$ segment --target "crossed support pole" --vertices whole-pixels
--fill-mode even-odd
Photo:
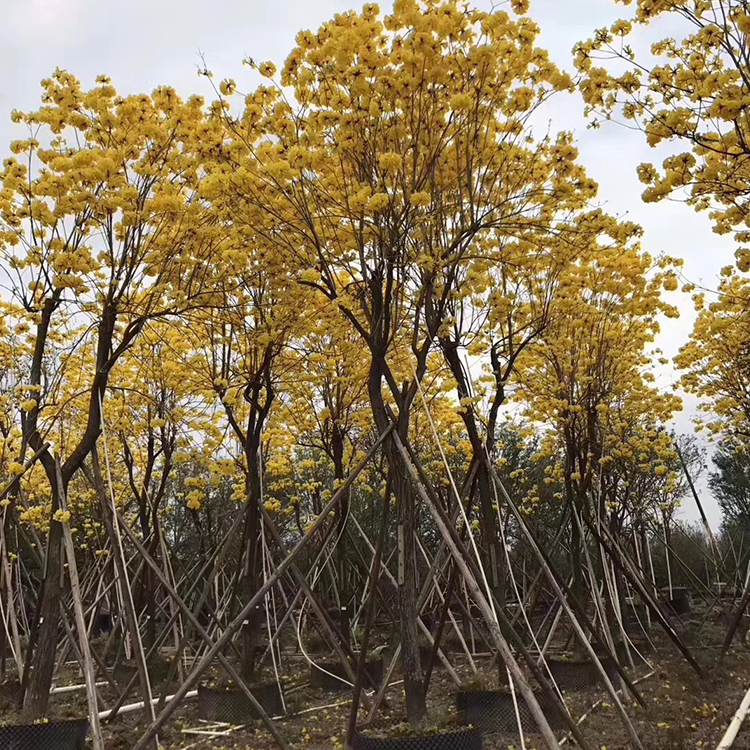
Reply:
[[[217,639],[213,640],[206,634],[205,640],[212,643],[203,657],[193,668],[170,702],[166,704],[162,710],[135,745],[133,750],[145,750],[148,744],[178,707],[187,694],[195,686],[212,663],[222,652],[256,606],[289,569],[338,504],[340,499],[367,465],[394,428],[390,427],[383,432],[365,457],[361,460],[332,497],[298,542],[245,605],[236,617],[228,623]],[[274,735],[278,733],[273,721],[266,716],[269,732],[272,726]],[[282,740],[282,747],[288,747],[287,743]],[[262,718],[265,712],[260,713]]]
[[[369,722],[381,704],[398,658],[398,648],[379,691],[373,700],[362,690],[370,675],[364,670],[381,574],[395,584],[395,579],[382,555],[387,526],[385,516],[377,542],[374,546],[354,518],[349,533],[357,532],[372,556],[362,608],[365,624],[358,663],[353,667],[354,654],[349,643],[340,636],[298,564],[301,556],[353,483],[386,441],[390,439],[411,483],[439,532],[439,543],[432,557],[420,546],[428,570],[416,601],[418,614],[432,595],[441,601],[439,626],[435,638],[420,616],[418,625],[431,645],[431,661],[440,658],[456,684],[461,682],[439,645],[445,623],[451,617],[450,604],[454,590],[460,582],[479,611],[489,639],[534,718],[550,750],[560,746],[515,653],[519,654],[544,692],[559,704],[573,736],[584,750],[588,745],[544,674],[544,649],[537,663],[526,648],[507,612],[500,606],[484,574],[476,547],[468,544],[455,527],[457,518],[467,519],[463,495],[476,468],[473,464],[464,486],[446,507],[437,497],[417,457],[406,439],[402,439],[391,424],[387,427],[290,552],[269,514],[262,508],[264,526],[282,558],[274,570],[270,565],[265,582],[229,623],[222,620],[220,612],[213,612],[215,627],[212,634],[198,619],[215,579],[225,561],[233,526],[225,537],[215,558],[204,563],[201,571],[211,570],[207,580],[198,574],[184,595],[178,594],[177,582],[156,562],[114,505],[106,504],[111,513],[110,539],[113,543],[122,534],[137,551],[139,563],[153,572],[171,602],[171,616],[149,653],[163,643],[178,617],[186,622],[181,639],[175,638],[178,657],[188,642],[189,629],[199,637],[205,651],[173,695],[153,714],[149,727],[135,745],[135,750],[148,748],[164,724],[213,663],[217,660],[255,709],[282,750],[291,750],[275,721],[264,712],[249,687],[224,654],[250,612],[265,600],[272,588],[288,578],[298,590],[271,639],[270,649],[300,597],[307,599],[328,640],[355,686],[349,725],[349,738],[354,731],[360,699],[369,707]],[[612,653],[612,637],[603,639],[558,573],[507,493],[487,456],[487,470],[505,509],[520,530],[540,569],[519,605],[523,607],[545,579],[582,646],[597,667],[635,748],[643,748],[618,694],[587,635],[587,630],[605,653]],[[694,668],[700,669],[663,614],[637,567],[608,530],[584,513],[576,522],[585,523],[596,542],[637,591]],[[86,632],[80,585],[75,585],[73,616],[79,633]],[[88,476],[105,499],[106,495],[94,455],[94,470]],[[93,669],[86,673],[89,701],[97,708]],[[641,695],[614,658],[624,684],[639,701]],[[133,678],[110,713],[114,717],[138,677]],[[187,604],[202,580],[206,580],[196,604]],[[128,629],[137,628],[137,614],[131,609],[129,620]],[[149,655],[141,650],[139,660],[144,672]],[[92,655],[82,654],[82,663],[91,665]],[[65,540],[66,555],[73,541]],[[147,700],[143,704],[149,709],[155,701]]]

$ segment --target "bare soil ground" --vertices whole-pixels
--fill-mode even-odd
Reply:
[[[657,651],[649,656],[650,665],[642,665],[630,673],[647,704],[641,708],[630,695],[624,700],[629,716],[646,750],[685,750],[715,748],[750,684],[750,648],[745,643],[744,628],[721,663],[718,658],[727,618],[716,610],[709,617],[697,611],[677,627],[703,671],[699,677],[657,625],[651,634]],[[292,654],[283,662],[287,716],[279,721],[281,731],[292,747],[308,750],[327,750],[344,746],[350,703],[349,692],[327,692],[308,686],[309,665],[297,654]],[[163,750],[269,750],[277,746],[258,720],[244,727],[216,727],[199,721],[195,699],[180,707],[158,738]],[[624,750],[632,745],[610,697],[598,688],[565,695],[571,713],[577,720],[587,714],[579,726],[591,750]],[[454,685],[444,668],[435,668],[428,696],[429,716],[425,724],[431,729],[457,722]],[[141,712],[133,712],[103,725],[107,750],[130,750],[147,725]],[[56,718],[86,715],[84,691],[54,697],[51,715]],[[378,726],[387,727],[404,722],[401,685],[393,685],[388,693],[388,706],[379,713]],[[485,734],[484,750],[519,750],[522,746],[518,735]],[[487,657],[477,657],[476,663],[486,685],[497,685],[497,672]],[[465,656],[451,656],[461,681],[477,683]],[[750,719],[735,742],[735,750],[750,750]],[[58,684],[81,683],[80,675],[73,668],[59,676]],[[539,735],[525,737],[526,750],[541,750],[546,746]],[[111,706],[116,696],[110,687],[101,687],[103,707]],[[0,707],[3,724],[18,718],[8,703]],[[368,711],[361,706],[359,719],[364,720]],[[566,747],[577,748],[577,743],[568,739]],[[218,672],[208,679],[219,679]]]

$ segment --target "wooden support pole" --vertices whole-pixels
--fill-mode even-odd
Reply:
[[[148,743],[157,733],[159,729],[179,706],[181,701],[196,684],[217,655],[234,636],[254,607],[264,598],[266,594],[281,578],[304,549],[337,505],[343,495],[379,449],[383,442],[392,432],[393,426],[389,425],[383,432],[365,457],[360,461],[341,486],[333,495],[320,514],[308,528],[302,538],[266,581],[249,600],[232,622],[228,623],[221,635],[208,650],[202,659],[193,669],[175,695],[174,699],[167,704],[156,719],[139,740],[132,750],[145,750]]]
[[[427,508],[448,547],[471,594],[487,623],[493,640],[537,724],[541,734],[550,750],[559,750],[559,744],[536,698],[532,689],[501,632],[494,612],[471,572],[464,558],[460,553],[444,521],[424,487],[407,451],[396,432],[392,432],[392,438],[404,465],[417,491]]]
[[[103,743],[98,713],[95,672],[91,660],[91,655],[81,597],[78,573],[72,536],[68,520],[62,520],[62,528],[63,546],[67,563],[67,569],[71,591],[79,644],[82,660],[81,667],[84,673],[92,744],[94,750],[103,750]],[[56,478],[58,486],[60,510],[69,516],[66,494],[62,477],[62,472],[59,458],[56,454],[55,459]],[[59,522],[53,519],[52,523]]]
[[[158,579],[175,603],[208,646],[210,647],[214,642],[202,626],[190,608],[172,587],[162,570],[150,555],[118,511],[117,520],[131,542],[139,552],[146,563],[154,572]],[[274,723],[262,707],[241,676],[222,653],[218,651],[217,658],[221,664],[250,702],[255,710],[274,738],[283,750],[290,750],[290,746],[280,734]]]
[[[602,525],[597,528],[588,516],[584,514],[584,520],[617,567],[621,570],[641,596],[649,609],[656,617],[667,634],[683,654],[688,662],[698,675],[702,676],[703,672],[688,649],[671,626],[649,589],[648,585],[643,581],[635,567],[623,550],[615,543],[606,527]]]
[[[512,501],[490,461],[486,455],[489,472],[496,486],[500,491],[511,513],[523,532],[544,571],[554,591],[582,645],[599,672],[606,689],[612,698],[613,702],[634,747],[642,750],[643,746],[607,673],[585,634],[564,593],[545,555],[537,543],[525,520]],[[638,691],[629,679],[615,657],[614,663],[625,683],[636,698],[640,698]],[[606,647],[593,628],[592,632],[602,645]],[[586,615],[581,612],[577,602],[575,602],[580,614]]]

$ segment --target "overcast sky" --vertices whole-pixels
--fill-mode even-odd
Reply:
[[[39,102],[39,81],[58,67],[71,71],[89,87],[97,74],[106,73],[121,93],[149,92],[159,84],[170,84],[183,94],[198,92],[210,96],[205,80],[196,76],[200,51],[218,79],[233,76],[244,90],[254,85],[253,72],[240,66],[244,57],[283,63],[300,28],[314,29],[337,12],[362,5],[351,0],[109,0],[0,0],[0,67],[7,71],[0,87],[0,152],[6,153],[8,141],[25,135],[8,121],[11,109],[33,109]],[[658,160],[664,155],[647,148],[641,134],[613,124],[596,131],[587,130],[579,97],[559,96],[551,110],[554,130],[569,129],[576,133],[582,161],[600,186],[600,198],[607,211],[632,219],[644,227],[644,247],[654,254],[665,253],[685,258],[685,277],[714,289],[719,268],[733,261],[734,246],[730,239],[713,234],[708,218],[679,203],[642,204],[635,168],[640,162]],[[547,47],[556,63],[572,71],[570,51],[575,43],[589,36],[594,28],[610,24],[625,11],[610,0],[531,0],[531,14],[542,28],[541,45]],[[694,319],[689,298],[678,301],[683,314],[679,321],[665,321],[660,345],[671,358],[688,336]],[[688,399],[676,422],[680,431],[690,431],[696,403]],[[702,481],[701,489],[712,526],[719,527],[720,513]],[[668,388],[677,376],[668,368],[662,375],[660,385]],[[698,518],[692,500],[685,500],[684,514],[691,519]],[[474,0],[478,7],[489,8],[490,0]],[[380,5],[386,11],[392,2],[388,0]]]

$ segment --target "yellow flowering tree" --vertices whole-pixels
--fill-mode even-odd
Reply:
[[[561,201],[558,214],[551,210],[545,224],[524,228],[519,232],[500,231],[480,245],[482,249],[476,260],[467,267],[451,301],[449,315],[440,329],[439,344],[454,379],[462,408],[460,412],[473,448],[473,460],[477,467],[476,485],[482,520],[482,533],[494,587],[501,600],[504,596],[504,556],[500,552],[496,503],[489,476],[487,458],[494,460],[495,437],[500,409],[513,388],[515,371],[524,354],[552,323],[553,315],[568,314],[565,301],[594,278],[601,287],[604,278],[614,287],[620,274],[628,274],[637,255],[633,249],[641,228],[629,222],[620,222],[599,210],[587,210],[587,199],[596,193],[596,184],[588,182],[588,193],[582,193],[577,201]],[[561,159],[569,160],[569,169],[581,183],[586,182],[585,174],[573,160],[577,153],[569,141],[562,137],[555,148]],[[484,362],[484,371],[473,384],[469,375],[469,361]],[[563,304],[555,304],[559,296]]]
[[[51,495],[51,513],[56,513],[60,496],[93,448],[101,430],[101,408],[110,374],[121,356],[133,344],[148,321],[202,304],[201,297],[216,270],[210,262],[213,245],[212,225],[205,217],[205,206],[196,200],[200,168],[191,154],[205,118],[201,99],[181,100],[171,88],[159,88],[151,95],[119,97],[107,77],[100,77],[95,87],[86,92],[74,76],[59,70],[42,83],[42,107],[34,112],[14,112],[13,120],[28,127],[31,137],[12,143],[13,157],[5,161],[0,177],[0,256],[11,278],[13,296],[32,327],[27,336],[31,352],[20,418],[25,451],[39,452],[52,426],[60,421],[58,405],[50,407],[44,369],[55,351],[59,353],[63,337],[77,331],[73,352],[86,351],[88,356],[71,357],[72,363],[86,363],[81,374],[65,373],[69,381],[79,377],[84,388],[70,408],[80,408],[84,416],[81,430],[40,457]],[[44,712],[49,697],[59,620],[61,523],[52,521],[49,534],[46,573],[42,588],[32,667],[26,689],[26,712],[34,718]],[[60,454],[60,487],[53,452]],[[46,421],[54,410],[54,422]]]
[[[153,321],[123,356],[109,383],[109,395],[105,412],[110,451],[112,472],[121,477],[129,498],[135,505],[137,522],[146,551],[155,560],[162,561],[162,545],[166,544],[161,527],[161,515],[165,511],[174,479],[172,475],[178,452],[198,440],[208,455],[218,440],[210,406],[192,388],[192,383],[185,375],[181,361],[187,352],[189,343],[181,333],[179,327],[164,321]],[[152,646],[156,638],[157,604],[160,587],[153,570],[145,565],[142,574],[134,583],[136,608],[147,612],[144,642],[145,647]],[[203,479],[194,477],[185,503],[191,508],[201,508]]]
[[[587,511],[598,506],[603,515],[606,511],[606,501],[621,478],[610,470],[616,458],[633,457],[646,435],[657,436],[653,428],[667,422],[680,403],[679,399],[654,387],[652,348],[662,314],[676,316],[676,310],[661,298],[662,289],[673,287],[674,273],[670,258],[656,263],[636,246],[627,251],[615,250],[609,255],[602,249],[600,260],[580,270],[578,281],[557,297],[550,323],[533,348],[527,349],[519,366],[517,399],[523,402],[526,416],[534,422],[550,425],[555,439],[546,448],[560,455],[558,467],[550,473],[550,481],[560,481],[570,510],[582,520]],[[585,591],[583,539],[575,519],[571,524],[571,565],[576,596],[583,602]],[[660,472],[658,461],[646,469]]]
[[[243,536],[244,556],[241,596],[247,601],[262,584],[261,506],[262,494],[262,452],[263,436],[279,391],[284,362],[282,357],[286,344],[307,327],[307,316],[304,311],[311,293],[295,285],[288,285],[284,256],[274,253],[265,236],[255,233],[250,222],[245,220],[235,197],[209,191],[217,217],[227,228],[221,251],[227,265],[227,278],[213,288],[213,304],[191,317],[191,324],[184,333],[189,349],[184,359],[184,377],[195,391],[217,410],[217,424],[227,431],[222,447],[224,455],[237,458],[245,480],[242,494],[244,519]],[[261,624],[259,614],[243,628],[243,671],[249,677],[254,674],[255,652]],[[201,489],[195,485],[187,498],[188,505],[198,510],[202,503]]]
[[[634,19],[617,21],[611,27],[597,30],[592,38],[575,46],[575,64],[581,74],[580,89],[594,123],[617,117],[642,130],[650,146],[671,142],[683,142],[688,150],[667,156],[659,169],[649,163],[638,166],[638,174],[645,187],[643,199],[648,202],[681,198],[698,211],[708,211],[717,234],[733,233],[738,243],[737,260],[741,269],[750,271],[750,215],[747,209],[748,178],[745,163],[750,153],[748,115],[750,103],[750,68],[746,54],[750,30],[750,9],[744,0],[636,0]],[[648,26],[668,21],[680,32],[679,36],[658,40],[651,45],[650,55],[637,56],[633,46],[648,33]]]
[[[0,308],[0,483],[3,487],[15,477],[20,475],[23,470],[21,460],[21,432],[17,416],[23,404],[30,409],[30,392],[22,388],[23,376],[23,366],[30,354],[23,337],[27,327],[23,320],[23,311],[16,310],[13,305],[2,302]],[[2,508],[9,507],[15,494],[11,492],[2,502]],[[4,514],[4,524],[8,524],[9,518],[8,514]]]
[[[382,18],[376,5],[338,16],[315,32],[302,31],[276,82],[246,95],[243,113],[231,121],[239,161],[215,176],[212,189],[236,192],[254,215],[253,226],[297,264],[299,282],[323,293],[359,336],[369,353],[368,393],[375,422],[381,432],[390,421],[388,406],[393,406],[401,441],[408,440],[411,406],[440,329],[450,316],[450,303],[468,274],[485,277],[493,259],[482,254],[499,240],[552,231],[564,213],[579,209],[596,191],[577,164],[569,135],[530,140],[529,121],[537,106],[558,90],[571,90],[574,84],[535,43],[538,27],[530,20],[499,9],[490,13],[460,6],[456,0],[437,3],[397,0],[390,15]],[[417,721],[425,710],[417,645],[415,551],[416,510],[410,483],[395,448],[386,447],[403,545],[404,572],[399,597],[408,717]],[[225,80],[219,88],[229,107],[236,84]],[[273,80],[274,67],[262,64],[258,72]],[[282,85],[294,95],[290,102],[283,96]]]
[[[279,415],[279,422],[289,434],[294,446],[317,453],[332,467],[333,489],[342,483],[359,454],[359,449],[373,430],[367,395],[367,358],[363,358],[360,338],[329,304],[327,298],[318,293],[310,299],[318,299],[317,312],[312,317],[310,329],[292,343],[288,350],[283,382],[283,408]],[[350,509],[348,491],[337,507],[337,595],[342,605],[348,604],[353,591],[350,569],[350,548],[346,533],[346,524]]]
[[[740,445],[750,444],[750,398],[747,393],[750,386],[750,314],[747,307],[750,296],[750,282],[731,268],[725,268],[719,284],[716,299],[708,304],[703,293],[694,294],[694,300],[698,313],[690,339],[681,349],[675,362],[684,372],[680,383],[686,391],[700,397],[702,401],[700,407],[707,415],[705,423],[712,434],[726,437]]]

